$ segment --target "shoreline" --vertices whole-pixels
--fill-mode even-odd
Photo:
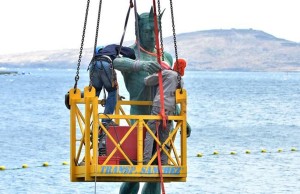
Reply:
[[[16,71],[1,71],[0,69],[0,75],[11,74],[18,74],[18,72]]]

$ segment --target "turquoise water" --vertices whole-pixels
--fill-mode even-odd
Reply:
[[[192,128],[192,134],[188,141],[188,177],[186,183],[166,183],[166,193],[254,193],[300,193],[300,151],[290,151],[294,147],[300,150],[300,110],[299,106],[300,92],[300,73],[225,72],[193,72],[187,71],[184,78],[185,84],[188,94],[188,120]],[[74,84],[75,70],[17,69],[22,74],[16,75],[0,75],[0,82],[1,93],[0,98],[0,133],[0,141],[1,149],[0,166],[5,166],[6,170],[0,172],[0,194],[79,193],[98,193],[114,194],[118,192],[121,183],[73,183],[69,181],[69,166],[61,163],[69,160],[69,113],[64,104],[64,95]],[[82,89],[88,82],[87,73],[84,68],[80,73],[80,78],[78,87]],[[121,94],[129,99],[125,89],[121,87]],[[48,162],[50,167],[41,167],[44,162]],[[22,169],[22,164],[27,164],[30,168]],[[263,148],[268,153],[260,153]],[[213,155],[213,151],[217,151],[218,155]],[[252,153],[246,154],[246,149]],[[231,150],[237,154],[231,155]],[[201,153],[203,157],[196,157]],[[282,148],[282,152],[277,151]]]

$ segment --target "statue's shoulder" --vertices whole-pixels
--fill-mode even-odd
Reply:
[[[172,59],[172,55],[169,53],[168,52],[164,52],[164,57],[168,58],[169,60],[169,58]]]
[[[164,61],[167,61],[172,68],[173,62],[173,58],[171,54],[167,52],[164,52]]]

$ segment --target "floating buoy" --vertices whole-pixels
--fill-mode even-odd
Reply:
[[[44,162],[43,165],[45,167],[49,166],[49,163],[48,162]]]
[[[245,152],[246,154],[250,154],[252,152],[250,150],[246,150]]]
[[[28,168],[28,165],[27,164],[23,164],[22,167],[23,168]]]
[[[202,153],[198,153],[197,156],[198,157],[202,157],[204,155]]]
[[[231,151],[230,154],[232,155],[236,155],[236,152],[235,151]]]
[[[266,153],[268,151],[266,149],[262,149],[261,152],[262,153]]]
[[[218,151],[214,151],[213,154],[214,155],[218,155],[220,153]]]
[[[291,151],[297,151],[297,150],[294,146],[293,148],[292,146]]]
[[[5,170],[5,166],[0,166],[0,170]]]
[[[64,161],[63,163],[62,161],[62,165],[68,165],[68,162]]]
[[[280,148],[279,147],[278,152],[282,152],[283,150],[284,149]]]

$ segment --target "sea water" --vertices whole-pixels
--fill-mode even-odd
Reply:
[[[188,171],[187,182],[179,182],[165,183],[166,193],[173,194],[189,193],[193,194],[204,193],[294,193],[300,193],[300,106],[300,73],[282,72],[210,72],[186,71],[184,78],[184,86],[188,94],[188,121],[192,128],[192,133],[188,141]],[[69,165],[61,165],[65,161],[69,161],[70,150],[69,139],[69,111],[64,104],[64,96],[75,84],[76,68],[72,69],[9,69],[19,71],[18,75],[0,75],[0,86],[1,90],[0,101],[0,151],[0,166],[5,166],[6,170],[0,171],[0,194],[41,194],[96,193],[115,194],[119,192],[120,183],[76,183],[70,182]],[[87,70],[81,69],[79,75],[78,88],[82,90],[89,82]],[[120,84],[120,94],[128,99],[128,94],[122,82],[122,76],[118,73]],[[49,167],[42,167],[44,162],[48,162]],[[29,168],[22,168],[22,164],[27,164]]]

